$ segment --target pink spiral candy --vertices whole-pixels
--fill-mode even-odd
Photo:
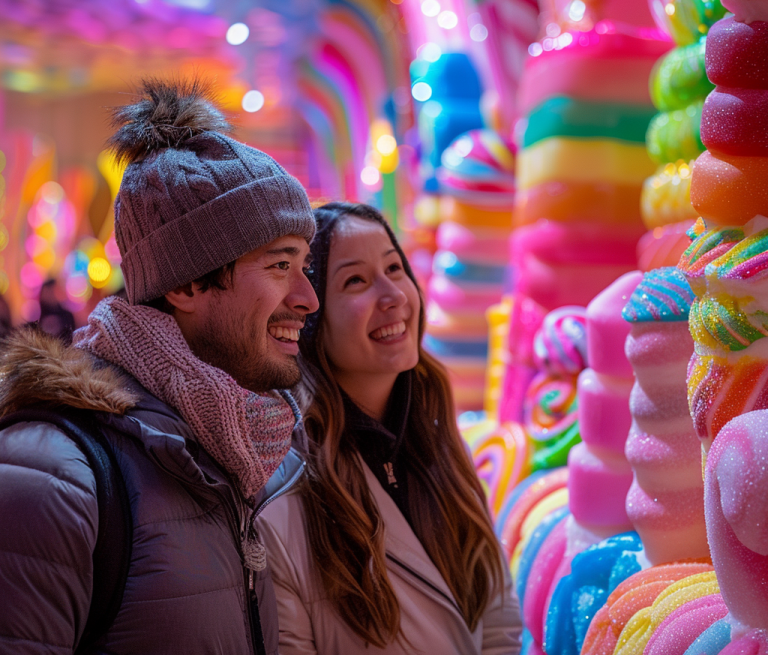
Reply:
[[[586,316],[586,308],[577,306],[565,306],[550,312],[545,318],[543,325],[536,335],[534,343],[534,361],[539,368],[550,374],[569,375],[578,375],[587,365]]]

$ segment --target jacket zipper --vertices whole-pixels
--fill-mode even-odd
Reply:
[[[250,569],[244,569],[245,577],[246,596],[248,603],[247,609],[253,647],[255,655],[266,655],[266,650],[260,616],[254,616],[254,610],[259,613],[258,604],[258,599],[255,589],[254,572]],[[291,477],[276,493],[264,500],[252,513],[251,517],[246,526],[246,530],[255,528],[254,523],[259,514],[272,502],[283,495],[293,487],[301,477],[306,467],[306,462],[302,459],[301,464],[298,469]]]
[[[421,575],[399,560],[389,553],[386,553],[386,557],[391,561],[421,581],[427,586],[446,600],[461,614],[460,610],[453,599],[432,583]]]

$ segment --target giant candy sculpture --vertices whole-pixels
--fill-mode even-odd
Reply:
[[[634,479],[626,500],[627,514],[641,538],[647,558],[654,565],[690,558],[706,557],[709,553],[704,522],[703,487],[701,473],[700,448],[688,409],[686,386],[687,366],[693,351],[693,344],[688,327],[688,315],[693,294],[683,275],[674,266],[647,273],[624,309],[623,316],[632,326],[626,345],[626,354],[635,372],[635,382],[630,399],[632,424],[626,444],[626,455],[634,473]]]
[[[730,17],[716,23],[709,35],[706,54],[707,74],[717,86],[705,103],[702,120],[702,138],[708,149],[695,163],[691,194],[693,204],[705,221],[697,226],[697,237],[681,263],[698,297],[691,313],[691,331],[696,344],[688,379],[690,404],[696,427],[706,451],[705,484],[705,508],[710,547],[721,590],[732,619],[743,628],[768,629],[768,477],[766,467],[768,424],[764,408],[768,407],[768,297],[765,280],[768,266],[768,140],[768,7],[765,3],[723,3],[754,21],[747,24]]]
[[[428,326],[424,346],[445,364],[450,373],[456,406],[462,410],[482,409],[488,350],[488,329],[485,317],[486,310],[501,300],[507,270],[508,254],[506,245],[511,227],[511,211],[515,191],[514,154],[495,132],[488,130],[474,130],[458,138],[443,152],[442,167],[438,172],[442,188],[446,194],[443,221],[437,231],[437,250],[433,262],[433,273],[428,286],[427,320]]]
[[[704,451],[704,498],[706,527],[714,570],[680,578],[668,587],[645,594],[638,578],[665,570],[658,566],[625,581],[621,597],[615,592],[591,624],[583,653],[604,653],[614,638],[616,655],[756,654],[768,652],[768,475],[768,415],[768,365],[765,276],[768,265],[768,184],[762,171],[768,161],[768,134],[763,107],[768,93],[768,2],[723,3],[741,17],[751,16],[756,21],[746,25],[732,16],[714,24],[707,39],[706,62],[708,76],[717,86],[703,106],[701,138],[708,149],[694,164],[691,191],[693,205],[703,218],[689,232],[695,239],[678,264],[697,297],[690,310],[690,328],[695,345],[688,373],[689,400],[693,421]]]
[[[633,272],[621,277],[593,300],[587,310],[589,368],[582,373],[579,379],[580,418],[582,443],[572,448],[569,458],[569,506],[576,522],[597,537],[594,541],[632,528],[625,510],[625,498],[632,481],[632,472],[625,456],[625,444],[631,423],[629,398],[633,382],[632,368],[624,353],[624,345],[630,327],[622,318],[622,310],[640,281],[641,273]]]
[[[522,550],[516,580],[531,651],[553,654],[575,653],[577,639],[582,639],[589,620],[579,621],[578,636],[574,616],[578,613],[574,606],[583,587],[608,589],[612,567],[625,551],[639,551],[640,543],[635,534],[616,537],[597,551],[582,555],[583,551],[605,538],[632,529],[625,510],[624,500],[632,481],[632,472],[624,455],[625,442],[630,426],[629,397],[632,386],[632,370],[624,354],[624,343],[630,327],[622,318],[621,311],[641,279],[641,273],[633,272],[621,277],[596,297],[587,307],[587,348],[590,367],[580,374],[578,384],[580,433],[583,442],[571,448],[568,460],[568,512],[553,508],[549,516],[517,547]],[[597,594],[592,615],[604,598]],[[638,569],[637,561],[633,557],[631,573]]]
[[[523,396],[534,371],[531,343],[546,312],[568,304],[584,305],[620,275],[636,267],[636,244],[643,232],[639,203],[643,180],[655,170],[644,146],[645,131],[654,112],[646,83],[654,62],[670,47],[657,32],[606,21],[597,22],[590,31],[565,31],[556,38],[532,46],[519,93],[522,114],[527,115],[518,158],[515,230],[511,245],[511,259],[517,270],[510,336],[511,359],[505,382],[501,419],[521,420]]]
[[[704,59],[706,35],[711,25],[722,17],[725,11],[719,0],[652,0],[651,5],[657,21],[678,45],[655,66],[650,85],[653,103],[661,111],[651,122],[647,135],[648,152],[659,168],[644,184],[642,199],[643,220],[649,230],[638,244],[639,266],[642,270],[675,265],[689,243],[685,233],[697,216],[690,203],[691,166],[693,161],[704,149],[700,135],[701,112],[704,99],[713,86],[706,77]]]

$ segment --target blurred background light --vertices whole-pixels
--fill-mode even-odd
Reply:
[[[248,26],[242,22],[238,22],[231,25],[227,30],[226,37],[227,42],[232,45],[241,45],[248,39],[250,31]]]
[[[265,101],[264,95],[259,90],[249,90],[243,97],[242,106],[245,111],[251,113],[256,112],[263,108]]]

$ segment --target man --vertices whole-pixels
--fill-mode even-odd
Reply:
[[[89,417],[114,452],[131,507],[130,562],[121,604],[108,630],[92,644],[97,653],[278,653],[276,615],[264,550],[252,526],[254,516],[285,479],[298,480],[303,465],[286,456],[299,412],[287,392],[270,392],[298,383],[297,340],[306,315],[317,310],[317,299],[304,273],[315,225],[305,189],[270,157],[221,133],[228,126],[199,84],[144,82],[142,99],[115,112],[118,129],[111,142],[118,157],[128,162],[115,207],[115,227],[128,301],[114,296],[99,303],[69,348],[38,332],[24,332],[8,344],[0,372],[0,415],[31,407],[57,411],[77,410]],[[0,431],[0,651],[20,653],[72,653],[80,643],[92,603],[103,581],[93,578],[99,518],[95,470],[72,439],[50,422],[25,421]]]

